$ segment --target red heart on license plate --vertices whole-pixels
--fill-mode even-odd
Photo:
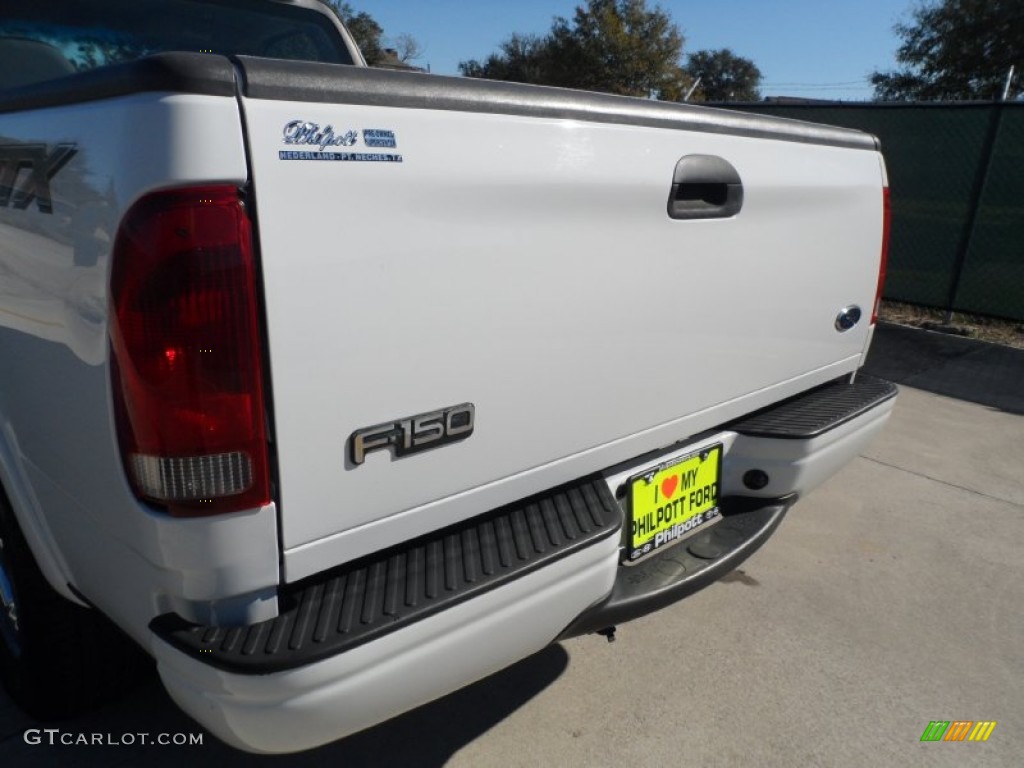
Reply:
[[[666,499],[670,499],[677,489],[679,477],[674,475],[663,480],[661,486],[662,493]]]

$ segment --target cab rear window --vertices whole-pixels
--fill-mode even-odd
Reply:
[[[246,55],[352,65],[352,57],[326,7],[322,10],[267,0],[52,0],[34,0],[0,17],[0,88],[9,88],[137,59],[152,54],[171,51],[201,52],[224,55]]]

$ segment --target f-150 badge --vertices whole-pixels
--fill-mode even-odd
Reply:
[[[0,145],[0,207],[8,207],[25,211],[34,200],[41,213],[53,214],[50,183],[53,178],[77,152],[76,144],[62,143],[51,149],[45,144],[22,144]]]
[[[283,141],[286,145],[301,146],[303,150],[279,150],[279,160],[298,160],[402,163],[402,155],[391,152],[360,151],[356,149],[361,139],[366,150],[386,148],[391,149],[397,148],[395,131],[382,129],[363,129],[361,133],[354,129],[336,131],[332,125],[322,126],[318,123],[300,120],[292,120],[285,125],[283,131]],[[332,151],[334,148],[347,148],[352,151]]]
[[[457,405],[357,430],[350,436],[350,460],[357,466],[363,464],[367,453],[393,446],[396,456],[400,457],[467,438],[473,433],[475,418],[475,406],[471,402]]]

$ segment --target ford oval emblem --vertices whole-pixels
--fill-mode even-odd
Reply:
[[[858,305],[851,305],[841,310],[835,321],[835,326],[836,330],[842,333],[850,330],[857,325],[862,316],[862,311]]]

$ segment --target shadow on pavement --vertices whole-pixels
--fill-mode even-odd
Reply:
[[[189,768],[249,766],[263,764],[284,764],[301,767],[385,768],[391,766],[443,766],[451,756],[517,710],[559,678],[568,665],[568,654],[560,645],[554,645],[479,682],[373,728],[309,752],[282,756],[255,756],[236,751],[217,740],[178,709],[155,677],[125,698],[98,711],[57,724],[39,725],[19,712],[0,690],[0,765],[12,768],[19,766],[135,766],[180,768],[185,760]],[[22,733],[32,728],[58,728],[66,734],[110,734],[116,739],[122,734],[203,733],[203,746],[114,746],[58,745],[28,745]]]
[[[901,384],[999,409],[1013,414],[1024,415],[1024,350],[908,327],[881,323],[876,330],[865,370],[873,375]]]

